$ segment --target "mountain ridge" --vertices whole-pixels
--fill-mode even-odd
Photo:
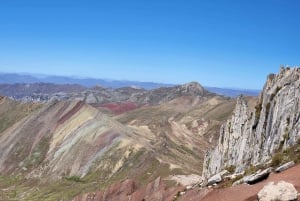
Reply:
[[[109,103],[134,103],[138,105],[146,105],[148,104],[153,105],[168,101],[177,97],[186,95],[199,96],[209,96],[214,95],[203,88],[199,83],[193,82],[182,85],[178,85],[170,87],[162,87],[150,90],[148,90],[130,87],[124,87],[115,89],[109,88],[105,88],[98,86],[91,88],[87,88],[74,84],[66,84],[62,85],[42,83],[26,84],[18,84],[8,85],[6,84],[0,85],[0,94],[8,96],[16,100],[27,102],[47,102],[53,100],[80,100],[90,104],[99,105]]]
[[[270,74],[256,104],[250,106],[248,101],[242,96],[238,98],[236,107],[233,116],[221,128],[219,141],[216,148],[207,153],[204,167],[203,176],[213,175],[230,166],[235,167],[235,172],[241,172],[251,165],[256,166],[260,164],[267,163],[276,152],[282,151],[295,144],[300,137],[300,123],[299,119],[300,115],[299,111],[300,105],[299,97],[300,95],[300,84],[299,80],[300,76],[300,68],[281,68],[278,74]]]
[[[147,91],[148,95],[140,99],[142,105],[132,110],[114,114],[110,113],[106,114],[102,111],[103,107],[75,99],[65,100],[53,100],[37,102],[21,102],[5,97],[0,100],[0,148],[2,155],[0,155],[0,189],[15,188],[20,189],[17,193],[19,200],[57,200],[63,196],[71,199],[83,192],[92,192],[96,190],[103,190],[116,183],[121,182],[127,178],[133,180],[138,188],[146,186],[160,177],[165,186],[174,186],[173,175],[182,175],[197,174],[200,178],[204,150],[216,142],[219,127],[231,113],[235,104],[235,100],[207,92],[199,83],[189,83],[184,85]],[[133,88],[120,88],[118,92],[126,97],[131,94],[141,90]],[[93,90],[101,90],[104,88],[98,87]]]
[[[125,87],[142,88],[147,90],[151,90],[156,89],[162,87],[171,87],[176,85],[174,84],[169,84],[149,82],[130,81],[114,80],[101,79],[91,78],[79,78],[63,76],[56,76],[46,75],[40,76],[32,74],[5,73],[0,73],[0,84],[25,84],[44,83],[57,84],[61,85],[72,84],[77,84],[83,87],[87,88],[91,88],[97,86],[101,86],[107,88],[113,88],[113,89]],[[226,88],[204,86],[207,90],[218,94],[227,96],[231,97],[235,97],[241,94],[253,96],[257,96],[259,94],[259,90],[248,89]]]
[[[31,84],[34,83],[42,83],[65,84],[76,84],[81,85],[88,88],[100,85],[104,87],[118,88],[130,86],[136,86],[142,88],[149,89],[153,89],[161,87],[165,87],[174,86],[173,84],[158,83],[150,82],[131,81],[123,80],[113,80],[97,78],[81,78],[69,76],[44,75],[40,76],[33,74],[6,73],[0,73],[0,83],[3,84],[27,83]]]

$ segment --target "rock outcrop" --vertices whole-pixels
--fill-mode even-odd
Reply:
[[[256,165],[264,163],[268,161],[276,151],[284,149],[296,143],[300,136],[300,68],[281,68],[278,75],[270,74],[268,78],[263,90],[255,107],[252,104],[246,97],[240,96],[237,100],[237,104],[234,112],[231,118],[221,127],[219,141],[216,148],[207,152],[203,170],[203,176],[207,177],[215,174],[228,167],[235,167],[235,172],[240,172],[250,165]]]
[[[243,179],[245,183],[252,185],[257,183],[268,178],[268,176],[272,173],[273,169],[272,168],[268,168],[262,171],[260,171]]]
[[[288,169],[294,166],[295,164],[295,162],[293,161],[286,163],[279,167],[274,171],[277,173],[279,173]]]
[[[222,177],[220,173],[218,174],[217,174],[208,179],[208,181],[207,186],[208,186],[218,183],[222,181]]]

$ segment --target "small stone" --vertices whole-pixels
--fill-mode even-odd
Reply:
[[[186,190],[190,190],[194,187],[191,186],[186,186]]]
[[[209,179],[208,180],[207,186],[208,186],[212,185],[216,183],[220,183],[222,180],[221,174],[220,173],[213,176]]]

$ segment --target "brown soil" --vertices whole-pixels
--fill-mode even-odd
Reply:
[[[140,107],[140,106],[134,103],[129,102],[126,102],[122,103],[110,103],[102,104],[98,106],[95,104],[92,106],[100,108],[105,108],[111,111],[113,114],[118,115],[128,112],[132,110],[134,110]]]
[[[255,185],[249,185],[243,184],[238,186],[222,189],[217,189],[205,190],[209,191],[203,199],[200,198],[202,192],[196,193],[193,191],[182,197],[180,200],[185,200],[199,201],[197,200],[206,201],[218,201],[216,200],[225,201],[253,201],[257,200],[257,194],[266,184],[270,182],[274,182],[285,181],[293,184],[299,193],[300,191],[300,165],[298,165],[284,172],[277,174],[271,174],[268,179]],[[299,197],[297,201],[300,201]]]
[[[69,111],[69,112],[59,119],[58,123],[61,124],[62,124],[72,116],[76,113],[84,106],[84,102],[83,101],[79,101],[74,107],[73,109]]]
[[[179,190],[181,192],[184,188],[179,186],[171,188],[166,188],[165,184],[164,184],[159,177],[155,180],[144,187],[138,189],[134,181],[130,180],[126,180],[120,183],[113,185],[105,191],[100,191],[79,196],[72,200],[74,201],[83,201],[87,200],[100,201],[173,201],[175,196]]]

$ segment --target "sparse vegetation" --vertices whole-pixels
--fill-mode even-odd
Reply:
[[[277,86],[275,92],[271,94],[270,101],[273,101],[274,99],[274,98],[281,89],[282,87]]]
[[[269,101],[266,106],[266,113],[268,114],[270,112],[271,104]],[[266,118],[266,120],[268,116],[267,114]]]
[[[278,151],[273,155],[271,163],[271,166],[276,167],[280,165],[289,161],[293,161],[296,163],[300,163],[300,139],[298,139],[295,145],[292,146],[284,150],[282,150],[282,147],[279,147]]]
[[[4,105],[1,106],[0,115],[0,133],[1,133],[24,117],[29,114],[33,111],[41,107],[40,106],[39,104],[30,104],[32,103],[21,104],[11,100],[6,100],[4,104]]]
[[[254,174],[256,172],[261,169],[261,170],[266,168],[269,167],[273,167],[275,168],[285,163],[290,161],[294,161],[296,164],[300,164],[300,139],[298,139],[296,143],[296,144],[285,150],[279,149],[278,150],[273,156],[270,164],[263,164],[256,166],[250,165],[245,171],[244,175],[240,175],[234,179],[232,180],[229,179],[223,182],[219,185],[219,188],[224,188],[232,186],[233,183],[241,179],[243,176],[248,175]],[[234,166],[230,166],[224,169],[228,170],[230,172],[235,168]]]
[[[225,168],[226,170],[232,174],[235,172],[236,168],[236,166],[232,165],[230,166]]]
[[[234,183],[239,180],[243,178],[245,176],[243,175],[239,175],[233,179],[228,179],[222,182],[219,186],[219,188],[227,188],[232,186],[233,184]]]
[[[40,140],[34,148],[31,154],[25,161],[25,167],[29,169],[35,167],[36,167],[42,163],[47,153],[49,146],[50,139],[49,138],[50,135],[46,136],[45,136]]]
[[[259,119],[261,113],[262,107],[262,103],[258,103],[255,107],[255,118],[258,119]]]
[[[251,164],[252,165],[248,166],[250,167],[245,170],[245,174],[243,175],[249,175],[253,174],[259,170],[260,169],[265,167],[261,166],[255,166]]]
[[[276,167],[282,164],[284,157],[283,153],[279,152],[280,153],[276,153],[272,158],[271,164],[269,164],[273,167]]]
[[[289,127],[290,123],[290,117],[287,117],[286,122],[287,120],[287,124]]]
[[[74,175],[73,176],[67,177],[64,178],[69,181],[79,182],[83,182],[83,181],[80,176]]]
[[[255,107],[255,118],[254,125],[252,127],[253,130],[255,130],[258,124],[261,113],[262,108],[262,104],[260,101]]]

